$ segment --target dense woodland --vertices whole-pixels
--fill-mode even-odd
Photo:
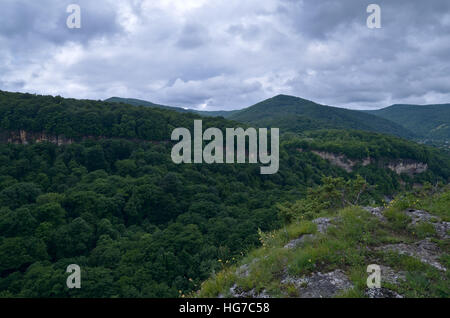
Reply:
[[[389,120],[396,123],[400,124],[411,131],[414,131],[420,138],[420,139],[428,142],[439,141],[450,141],[450,104],[442,104],[440,105],[426,105],[422,106],[416,105],[395,105],[375,111],[366,111],[369,113]]]
[[[263,127],[277,127],[281,129],[285,132],[302,133],[308,130],[333,129],[354,129],[372,132],[384,133],[406,138],[413,138],[416,134],[396,123],[383,118],[359,111],[322,105],[315,103],[315,102],[292,96],[284,95],[278,95],[229,116],[230,119]]]
[[[191,127],[199,115],[96,101],[67,99],[56,97],[0,92],[0,128],[5,131],[24,130],[66,136],[80,141],[72,144],[59,146],[49,143],[23,145],[0,143],[0,297],[177,297],[195,290],[214,272],[238,260],[251,249],[259,245],[258,230],[267,231],[279,228],[283,222],[276,205],[281,203],[304,199],[309,189],[322,184],[324,176],[341,177],[345,180],[356,179],[359,174],[372,186],[360,200],[368,203],[379,202],[387,195],[418,182],[449,182],[450,162],[448,157],[433,149],[394,137],[358,131],[323,131],[284,137],[281,142],[280,169],[276,175],[259,175],[259,165],[240,164],[202,165],[175,165],[170,158],[170,133],[176,127]],[[300,147],[307,149],[324,149],[345,154],[352,158],[374,157],[378,162],[365,167],[358,167],[350,174],[308,151],[296,151]],[[397,175],[383,166],[383,162],[395,159],[410,159],[429,163],[428,171],[417,176]],[[70,290],[66,287],[66,266],[77,263],[82,268],[82,289]],[[204,126],[224,128],[243,126],[221,118],[203,118]],[[81,141],[83,136],[104,137]]]

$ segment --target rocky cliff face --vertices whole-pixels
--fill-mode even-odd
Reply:
[[[61,135],[58,136],[50,135],[44,132],[30,132],[23,130],[16,131],[0,131],[0,141],[5,143],[22,144],[26,145],[28,144],[44,142],[48,142],[59,145],[64,145],[71,144],[75,141],[70,138],[66,138],[65,136]]]
[[[428,165],[424,163],[416,162],[409,160],[404,160],[402,161],[392,162],[388,164],[388,168],[394,171],[398,174],[404,173],[412,175],[413,174],[418,174],[427,171],[428,167]]]
[[[353,160],[346,157],[345,155],[313,150],[313,153],[328,161],[332,164],[337,166],[343,169],[348,172],[352,172],[354,167],[358,165],[366,166],[370,164],[375,162],[375,160],[371,158],[366,158],[362,160]],[[411,175],[419,174],[425,172],[428,168],[427,164],[408,159],[400,159],[398,160],[394,160],[387,163],[386,167],[395,172],[399,174],[405,173]],[[299,151],[303,151],[300,148]]]
[[[21,144],[25,145],[30,144],[43,142],[47,142],[55,144],[59,146],[64,145],[68,145],[77,142],[88,140],[92,140],[115,139],[120,140],[125,138],[116,137],[94,136],[85,136],[77,138],[69,138],[63,135],[52,135],[45,132],[34,132],[22,130],[14,130],[10,131],[0,130],[0,143],[4,143]],[[165,144],[171,141],[153,141],[131,138],[133,139],[126,139],[135,142],[146,142],[154,144]]]
[[[352,171],[354,166],[360,164],[364,166],[369,165],[372,161],[369,157],[361,161],[356,160],[352,160],[343,155],[338,155],[333,153],[318,151],[313,150],[312,152],[324,159],[329,161],[333,164],[342,168],[348,172]]]

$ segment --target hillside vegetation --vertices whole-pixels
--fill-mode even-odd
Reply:
[[[281,228],[286,218],[279,213],[279,204],[307,199],[308,189],[327,185],[327,177],[337,178],[341,184],[367,184],[367,189],[357,200],[369,204],[381,204],[384,196],[405,189],[412,189],[415,183],[433,183],[448,182],[449,160],[436,150],[397,138],[365,132],[325,131],[302,138],[287,136],[282,138],[280,148],[280,169],[276,175],[259,175],[259,165],[241,164],[197,165],[190,164],[176,165],[171,161],[170,152],[173,144],[169,141],[171,132],[176,127],[192,128],[194,119],[202,118],[205,127],[238,127],[242,124],[220,118],[205,118],[195,114],[97,101],[68,99],[27,94],[0,92],[0,128],[7,133],[40,132],[73,138],[73,142],[60,145],[50,142],[33,142],[17,144],[2,140],[0,150],[0,297],[177,297],[198,290],[201,283],[225,264],[237,263],[246,254],[260,245],[258,230],[268,232]],[[375,161],[368,166],[357,165],[350,173],[315,154],[312,150],[321,147],[357,158],[373,156]],[[430,166],[426,171],[411,175],[399,174],[384,165],[391,160],[419,160]],[[66,289],[66,266],[77,263],[81,268],[83,289],[73,290]]]
[[[390,120],[416,133],[421,139],[430,140],[441,140],[450,141],[450,104],[443,104],[441,105],[425,105],[421,106],[415,105],[395,105],[375,111],[368,111],[368,113]]]
[[[53,135],[63,135],[68,138],[80,139],[84,136],[111,137],[155,141],[168,141],[174,128],[180,127],[193,128],[194,119],[202,119],[198,114],[188,113],[183,114],[178,112],[155,108],[145,107],[136,107],[129,105],[90,100],[67,99],[60,97],[15,93],[0,91],[0,129],[7,130],[21,130],[37,132],[43,132]],[[236,125],[235,123],[218,118],[209,117],[203,119],[203,127],[214,127],[223,128]]]
[[[335,186],[343,181],[328,179],[325,186],[311,191],[307,202],[279,205],[279,211],[288,224],[283,229],[270,232],[260,232],[261,247],[251,252],[245,259],[233,266],[226,266],[204,283],[198,293],[190,296],[207,297],[344,297],[398,298],[403,297],[450,297],[450,188],[439,189],[437,193],[429,186],[419,192],[403,194],[379,208],[363,207],[349,203],[342,205],[342,198],[349,199],[358,194],[363,183],[344,186],[340,191]],[[381,288],[371,289],[367,287],[367,267],[374,264],[381,268]]]
[[[227,118],[238,111],[203,111],[192,109],[178,107],[170,106],[166,106],[153,103],[148,101],[130,98],[111,97],[105,100],[105,102],[111,102],[127,104],[137,106],[142,106],[149,107],[158,108],[180,112],[184,113],[188,113],[188,112],[202,115],[208,117],[222,117]]]
[[[391,121],[358,111],[321,105],[307,100],[296,97],[284,95],[278,95],[234,114],[229,117],[230,119],[262,127],[277,127],[286,132],[302,133],[309,130],[328,129],[332,128],[337,129],[354,129],[389,134],[407,138],[413,137],[414,133]]]
[[[241,110],[229,111],[201,111],[169,106],[164,106],[141,100],[115,97],[107,99],[106,101],[134,105],[166,109],[186,113],[196,113],[204,116],[223,117],[261,127],[278,127],[284,132],[288,132],[300,134],[309,131],[324,129],[354,129],[389,134],[420,141],[445,149],[449,149],[450,131],[450,104],[421,106],[417,105],[394,105],[383,109],[371,111],[357,111],[321,105],[314,102],[296,97],[284,95],[279,95]],[[377,118],[366,115],[375,115]]]

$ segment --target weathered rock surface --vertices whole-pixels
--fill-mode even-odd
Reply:
[[[409,209],[404,212],[411,217],[411,221],[410,225],[414,226],[418,224],[418,223],[427,222],[433,225],[439,238],[446,239],[450,238],[448,234],[450,230],[450,222],[444,222],[440,218],[422,210]]]
[[[239,277],[245,278],[246,277],[250,274],[250,266],[254,264],[259,261],[259,258],[254,258],[250,264],[244,264],[238,268],[236,270],[236,275]]]
[[[398,272],[389,267],[384,265],[380,265],[381,273],[381,284],[383,287],[383,283],[386,282],[393,284],[397,284],[401,281],[406,279],[406,272],[402,271]]]
[[[238,284],[234,284],[230,289],[230,291],[231,297],[236,298],[270,298],[270,297],[265,290],[264,290],[259,293],[257,293],[255,289],[253,289],[249,291],[245,291],[240,287],[236,285]]]
[[[358,165],[366,166],[375,162],[375,160],[369,157],[362,160],[355,160],[347,158],[345,155],[321,151],[313,150],[311,152],[319,156],[323,159],[328,160],[332,164],[337,166],[343,169],[348,172],[352,172],[354,167]],[[406,159],[399,159],[399,160],[388,162],[385,167],[391,170],[398,174],[407,173],[405,174],[412,175],[419,174],[427,171],[428,167],[427,163],[417,162],[412,160]],[[303,151],[302,149],[298,149],[299,151]]]
[[[306,234],[296,239],[292,240],[285,245],[284,248],[290,249],[295,248],[302,245],[307,242],[312,241],[316,236],[312,234]]]
[[[280,279],[281,286],[289,287],[289,296],[303,298],[328,298],[335,297],[354,287],[349,278],[341,268],[327,273],[317,272],[301,277],[290,276],[286,267]],[[403,255],[411,256],[444,272],[448,269],[438,262],[442,252],[437,244],[427,238],[414,243],[406,243],[392,244],[376,247],[370,250],[391,251]],[[364,292],[368,298],[404,298],[399,293],[388,288],[399,284],[406,280],[406,272],[395,270],[388,266],[380,265],[381,273],[381,288],[366,288]],[[441,238],[448,238],[449,222],[443,222],[440,218],[422,210],[409,209],[404,212],[411,217],[411,226],[426,222],[434,225],[437,235]],[[271,297],[265,289],[259,292],[254,289],[247,291],[235,284],[229,290],[231,297],[244,298],[266,298]],[[284,248],[289,249],[297,248],[317,238],[320,234],[305,234],[285,244]],[[338,219],[322,217],[312,221],[317,227],[318,233],[326,233],[330,226],[336,226],[332,223]],[[383,222],[388,222],[383,213],[383,207],[365,207],[364,209]],[[236,275],[240,277],[247,277],[251,270],[251,264],[244,264],[236,270]],[[259,261],[254,259],[252,263]]]
[[[386,222],[386,218],[384,217],[383,213],[382,213],[384,209],[381,207],[364,207],[363,209],[369,212],[374,216],[381,220],[382,222]]]
[[[405,173],[409,175],[419,174],[428,170],[428,165],[425,163],[417,162],[410,160],[397,160],[399,161],[391,162],[388,164],[388,168],[399,174]]]
[[[236,275],[240,277],[247,277],[249,274],[249,265],[247,264],[245,264],[241,266],[236,270]]]
[[[367,290],[366,288],[365,295],[369,298],[402,298],[404,297],[394,291],[391,290],[386,288],[368,288]]]
[[[305,234],[295,239],[287,243],[287,244],[283,247],[288,249],[295,248],[302,245],[307,242],[312,241],[316,236],[317,235],[309,234]],[[317,231],[320,233],[325,233],[330,226],[332,226],[331,222],[336,219],[330,218],[321,217],[316,219],[312,220],[313,223],[317,225]]]
[[[410,244],[401,243],[399,244],[391,244],[375,248],[376,250],[387,251],[393,251],[398,253],[402,255],[406,255],[417,258],[424,263],[428,264],[442,271],[446,271],[446,268],[437,261],[440,255],[440,251],[437,245],[428,238],[421,241]]]
[[[353,288],[353,285],[342,270],[338,269],[332,272],[326,273],[317,272],[309,276],[299,278],[287,276],[280,282],[286,285],[290,284],[294,285],[298,292],[298,298],[329,298],[334,297],[341,293]]]
[[[329,218],[321,217],[323,218],[318,218],[312,221],[314,223],[318,226],[317,227],[318,232],[323,233],[325,233],[330,226],[332,225],[331,222],[334,219]]]
[[[337,166],[343,169],[348,172],[352,172],[354,167],[359,164],[363,166],[365,166],[369,165],[372,161],[369,157],[361,161],[356,160],[352,160],[343,155],[326,152],[313,150],[312,152],[317,155],[321,157],[323,159],[327,160],[332,164]]]
[[[62,135],[51,135],[44,132],[31,132],[23,130],[19,130],[5,131],[1,130],[0,133],[0,140],[1,142],[17,144],[22,144],[26,145],[32,143],[49,142],[60,146],[65,145],[71,144],[75,141],[71,138],[68,138]]]

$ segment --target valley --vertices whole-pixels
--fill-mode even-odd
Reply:
[[[175,164],[171,158],[171,132],[178,127],[184,127],[194,136],[194,120],[202,120],[203,129],[216,128],[224,133],[227,128],[259,126],[273,109],[271,103],[286,99],[295,103],[286,107],[300,113],[311,107],[321,107],[290,97],[277,97],[253,116],[254,109],[238,117],[238,112],[229,118],[209,116],[154,107],[145,107],[116,103],[7,92],[1,91],[0,96],[0,204],[0,297],[184,297],[197,295],[212,296],[227,292],[231,279],[215,293],[208,286],[256,253],[267,253],[261,248],[273,233],[277,238],[287,226],[289,239],[302,239],[301,234],[316,235],[315,227],[309,223],[296,223],[298,218],[309,220],[340,215],[353,223],[357,217],[371,219],[356,206],[384,206],[390,198],[414,191],[435,191],[433,196],[443,192],[450,179],[450,157],[443,151],[396,136],[404,130],[384,120],[373,121],[372,115],[334,110],[319,121],[326,126],[306,128],[302,119],[299,127],[280,131],[278,173],[261,176],[259,166],[246,163],[220,164]],[[360,269],[363,263],[349,263],[351,258],[344,258],[346,266],[334,266],[335,256],[325,253],[320,260],[327,270],[322,275],[339,269],[355,289],[345,295],[365,296],[351,273]],[[261,295],[264,289],[273,296],[271,273],[262,267],[262,272],[234,290],[237,296]],[[368,227],[377,234],[371,239],[393,244],[411,244],[411,235],[380,225],[375,221]],[[69,264],[78,264],[83,274],[81,289],[65,289],[66,269]],[[448,201],[431,206],[411,204],[408,208],[425,208],[447,222]],[[342,240],[340,244],[353,248],[365,235],[355,234],[351,241]],[[437,285],[431,295],[417,288],[417,296],[438,295],[446,290]],[[403,217],[392,212],[384,217],[398,223]],[[289,293],[302,284],[296,277],[288,287]],[[327,278],[311,272],[310,283]],[[392,127],[391,134],[376,132],[379,127]],[[352,228],[345,227],[338,235],[353,235]],[[439,244],[439,253],[445,253],[445,240]],[[371,118],[372,126],[366,126],[364,118]],[[409,296],[401,289],[393,289],[398,294]],[[297,263],[304,257],[292,254]],[[428,231],[430,226],[424,224],[420,231]],[[382,264],[396,267],[392,260]],[[284,236],[279,244],[289,244]],[[422,270],[422,265],[414,265],[415,270]],[[428,275],[438,275],[431,269]]]

